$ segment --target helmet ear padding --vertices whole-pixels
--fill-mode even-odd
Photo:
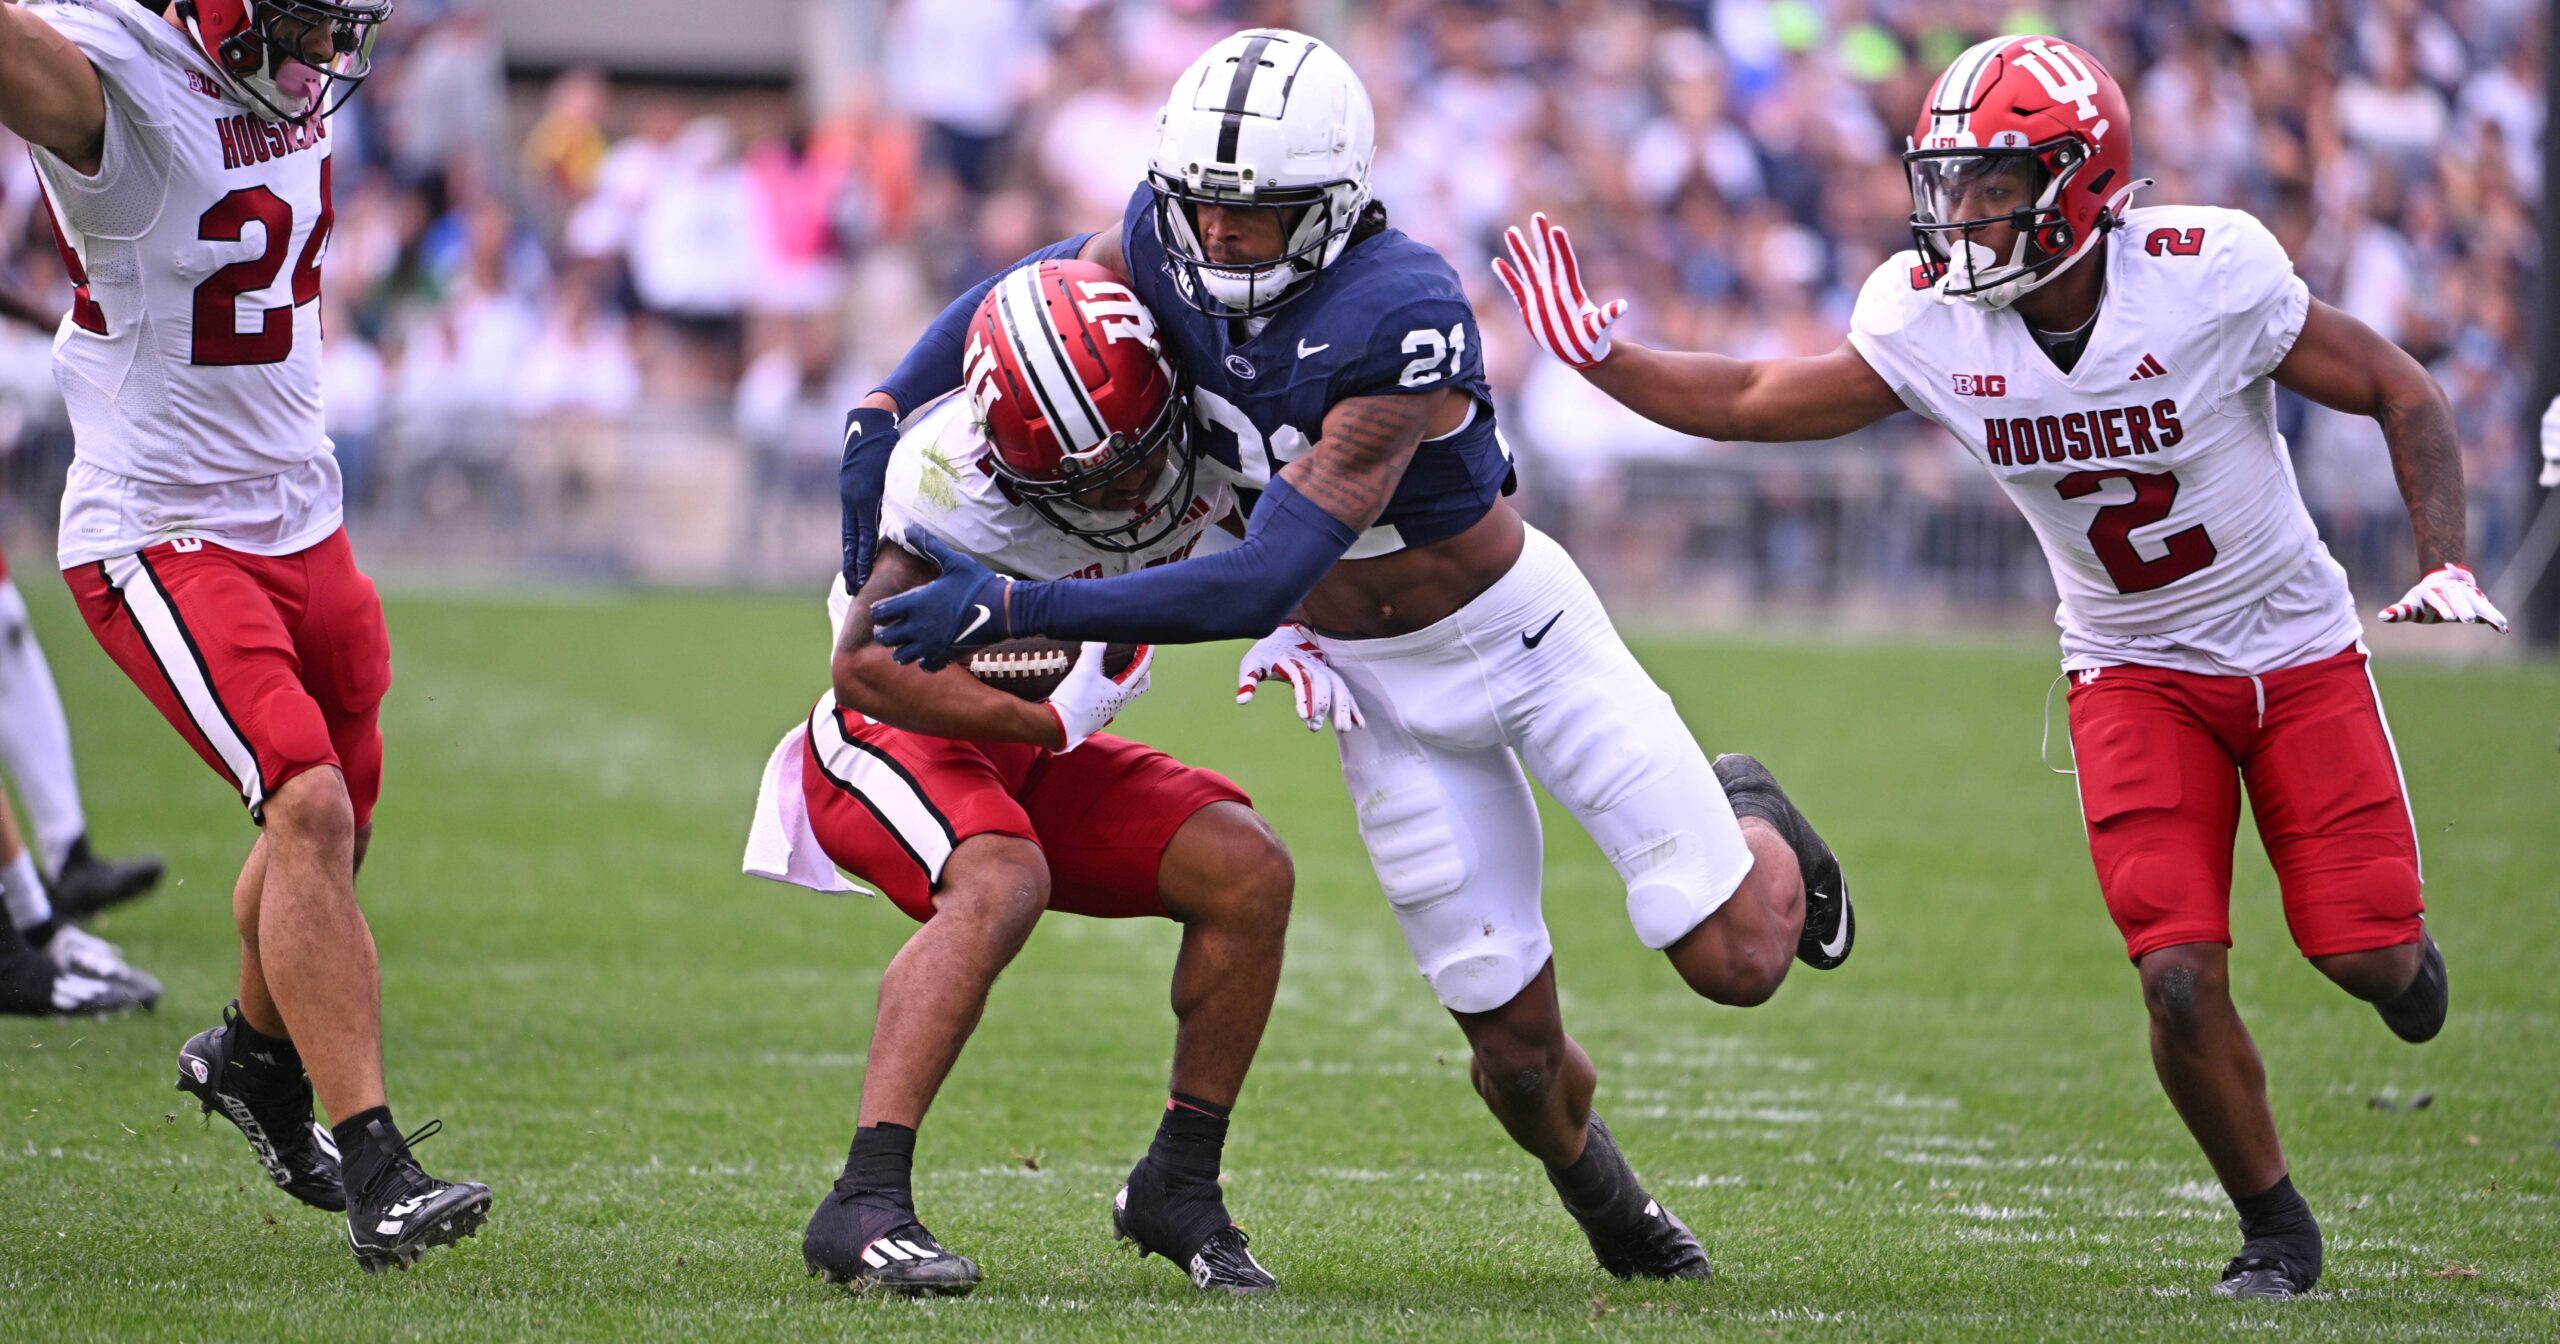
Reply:
[[[263,54],[259,45],[247,31],[232,35],[220,44],[219,53],[224,66],[233,74],[243,76],[259,73],[263,66]]]

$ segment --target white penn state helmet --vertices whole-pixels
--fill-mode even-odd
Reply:
[[[1368,181],[1374,150],[1374,112],[1364,85],[1339,53],[1323,42],[1297,31],[1265,28],[1241,31],[1219,41],[1180,75],[1161,114],[1149,171],[1158,228],[1184,298],[1202,312],[1223,317],[1265,314],[1299,292],[1300,283],[1339,258],[1370,199]],[[1201,204],[1302,209],[1288,225],[1282,257],[1249,267],[1211,265],[1199,238],[1194,207]]]

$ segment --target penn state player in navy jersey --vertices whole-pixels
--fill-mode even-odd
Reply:
[[[1240,546],[1127,575],[1068,583],[1013,582],[949,548],[926,547],[942,576],[873,605],[876,641],[930,668],[968,648],[1022,634],[1163,643],[1261,636],[1239,671],[1248,686],[1283,648],[1316,647],[1368,716],[1335,736],[1372,864],[1424,975],[1470,1041],[1475,1086],[1516,1142],[1539,1158],[1606,1269],[1621,1276],[1705,1277],[1708,1258],[1684,1225],[1647,1196],[1592,1107],[1597,1072],[1562,1025],[1540,895],[1542,840],[1524,766],[1589,830],[1624,879],[1629,920],[1700,995],[1741,1006],[1770,998],[1795,955],[1825,969],[1847,955],[1852,930],[1840,865],[1759,762],[1740,755],[1709,761],[1621,641],[1572,560],[1506,502],[1511,474],[1482,372],[1477,324],[1451,268],[1435,252],[1391,229],[1367,189],[1374,130],[1366,90],[1336,52],[1303,34],[1263,28],[1225,38],[1180,76],[1162,116],[1149,177],[1119,226],[1035,253],[1080,256],[1124,276],[1157,315],[1166,352],[1189,380],[1203,452],[1258,496]],[[962,381],[961,325],[994,280],[956,303],[848,425],[844,472],[848,582],[862,592],[895,417]]]
[[[1370,532],[1353,543],[1347,555],[1355,559],[1433,544],[1463,533],[1516,485],[1509,454],[1498,433],[1473,314],[1455,272],[1436,251],[1383,224],[1383,209],[1374,210],[1336,262],[1318,271],[1276,308],[1245,318],[1226,312],[1203,269],[1166,246],[1158,213],[1164,200],[1150,184],[1133,193],[1120,234],[1131,284],[1159,317],[1169,345],[1181,351],[1200,423],[1196,446],[1255,490],[1314,447],[1307,426],[1322,426],[1328,411],[1350,398],[1443,389],[1464,400],[1459,428],[1419,442]]]

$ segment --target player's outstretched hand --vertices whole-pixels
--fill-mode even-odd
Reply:
[[[2488,599],[2470,570],[2464,565],[2448,564],[2428,574],[2399,601],[2383,609],[2379,616],[2384,622],[2440,623],[2483,623],[2504,634],[2509,630],[2509,622]]]
[[[897,662],[939,671],[959,652],[1012,638],[1006,591],[1011,581],[992,572],[982,562],[918,528],[913,543],[942,570],[937,578],[874,605],[874,641],[890,649]]]
[[[1365,722],[1346,681],[1329,665],[1308,626],[1290,621],[1258,641],[1246,652],[1239,664],[1236,700],[1240,706],[1254,700],[1260,681],[1277,678],[1288,681],[1294,693],[1294,710],[1311,732],[1322,729],[1328,722],[1340,732],[1358,728]]]
[[[1154,645],[1140,645],[1127,667],[1116,678],[1104,672],[1106,643],[1088,642],[1082,645],[1077,661],[1045,703],[1060,721],[1063,739],[1062,751],[1071,751],[1109,724],[1123,708],[1150,689]]]
[[[2540,442],[2542,461],[2538,484],[2545,488],[2560,487],[2560,397],[2556,397],[2543,415],[2540,426]]]
[[[1516,225],[1505,230],[1505,243],[1511,260],[1494,259],[1493,268],[1515,302],[1535,343],[1575,369],[1587,369],[1606,358],[1610,347],[1609,328],[1627,309],[1627,300],[1614,300],[1604,307],[1595,306],[1585,292],[1569,237],[1564,229],[1551,224],[1542,212],[1532,215],[1529,238]]]
[[[849,591],[859,592],[868,578],[876,555],[878,529],[888,465],[900,434],[895,415],[885,409],[860,406],[849,413],[843,439],[839,481],[842,521],[844,573]]]

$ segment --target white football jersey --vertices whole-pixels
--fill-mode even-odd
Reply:
[[[1100,548],[1050,525],[1031,506],[1011,500],[1000,487],[989,460],[994,449],[975,420],[965,396],[953,395],[928,408],[905,424],[889,465],[882,509],[881,535],[904,543],[920,528],[1008,576],[1036,580],[1111,577],[1189,557],[1206,528],[1226,518],[1237,506],[1228,478],[1203,466],[1195,478],[1195,496],[1177,524],[1161,539],[1137,552],[1121,553]]]
[[[65,503],[64,564],[79,563],[166,536],[192,533],[270,553],[316,542],[337,526],[338,482],[320,406],[320,269],[331,225],[328,124],[271,123],[249,112],[189,38],[140,5],[110,1],[34,8],[92,60],[106,93],[105,141],[98,173],[84,177],[47,151],[33,152],[76,298],[54,341],[56,375],[75,431],[75,471]]]
[[[1918,284],[1918,254],[1904,251],[1869,277],[1856,304],[1849,339],[1910,408],[1947,429],[1992,473],[2035,530],[2056,579],[2067,640],[2137,642],[2209,623],[2303,582],[2305,565],[2318,565],[2322,631],[2356,629],[2351,602],[2301,499],[2285,442],[2276,427],[2272,374],[2304,327],[2310,296],[2275,237],[2244,211],[2172,205],[2131,210],[2106,247],[2106,286],[2094,329],[2072,373],[2060,370],[2014,312],[1946,302]],[[2249,637],[2244,645],[2302,639],[2299,620]],[[2215,651],[2245,661],[2258,656],[2246,647]]]

